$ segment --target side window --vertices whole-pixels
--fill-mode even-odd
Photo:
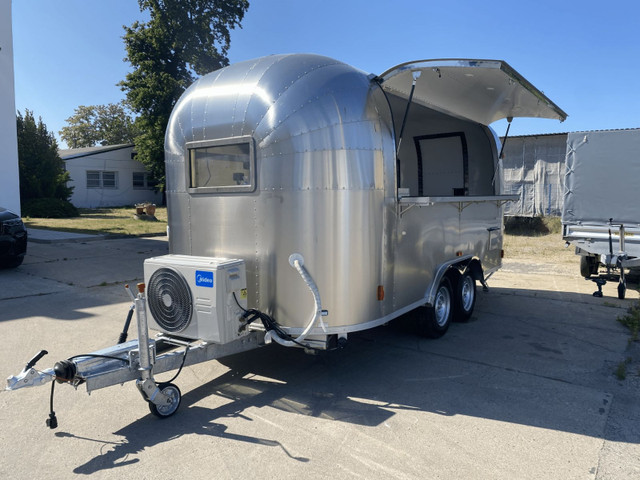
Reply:
[[[188,170],[187,178],[189,183],[187,186],[190,193],[218,193],[251,192],[255,190],[255,164],[252,137],[238,137],[236,138],[187,144],[188,157],[186,162]]]
[[[101,186],[101,179],[100,172],[98,171],[87,171],[86,174],[86,180],[87,188],[100,188]]]
[[[103,189],[104,188],[113,188],[113,189],[117,188],[117,173],[115,172],[102,172]]]
[[[144,189],[145,187],[145,173],[143,172],[133,172],[132,176],[132,180],[133,188],[136,189]]]
[[[117,172],[113,171],[87,171],[86,176],[87,188],[118,189],[118,179]]]
[[[148,173],[144,172],[133,172],[132,177],[132,184],[134,189],[152,189],[156,187],[157,183]]]
[[[464,132],[456,132],[442,134],[414,137],[417,152],[418,168],[418,196],[461,196],[468,195],[469,174],[468,169],[468,156],[466,138]]]

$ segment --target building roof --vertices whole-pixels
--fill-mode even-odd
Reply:
[[[567,135],[570,133],[581,133],[604,132],[629,131],[637,130],[640,131],[640,127],[631,127],[633,128],[613,129],[587,130],[583,131],[581,130],[574,132],[564,132],[536,134],[514,135],[509,135],[508,139],[509,138],[515,138],[538,137],[559,135]],[[501,140],[503,140],[504,136],[500,136]]]
[[[62,160],[69,160],[106,152],[128,148],[133,148],[134,144],[125,144],[102,146],[79,148],[75,149],[71,149],[59,150],[58,153]]]

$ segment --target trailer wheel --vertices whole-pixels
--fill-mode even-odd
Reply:
[[[453,310],[452,306],[452,291],[449,279],[445,277],[441,281],[438,287],[435,298],[433,307],[421,307],[418,311],[419,316],[418,321],[418,327],[420,334],[432,338],[438,338],[444,335],[448,329],[451,322]]]
[[[474,310],[476,299],[476,288],[475,279],[467,271],[460,276],[455,289],[453,320],[459,322],[467,322],[470,318]]]
[[[583,278],[589,278],[593,275],[598,274],[598,263],[595,257],[591,256],[580,256],[580,273]]]
[[[164,383],[159,385],[160,391],[171,399],[171,402],[165,405],[157,405],[152,402],[149,402],[149,409],[152,414],[160,418],[167,418],[173,415],[178,409],[181,402],[181,393],[178,387],[171,383]]]

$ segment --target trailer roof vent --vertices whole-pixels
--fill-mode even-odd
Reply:
[[[148,290],[147,299],[152,316],[161,328],[169,332],[179,332],[185,329],[191,321],[193,313],[193,305],[191,292],[187,282],[181,273],[171,268],[164,267],[157,270],[152,274],[148,284]]]

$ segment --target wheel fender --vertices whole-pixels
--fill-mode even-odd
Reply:
[[[466,255],[450,260],[439,265],[431,283],[426,290],[425,296],[426,304],[432,306],[434,302],[437,289],[441,281],[448,273],[450,269],[454,268],[462,273],[469,271],[475,280],[482,281],[483,279],[483,274],[479,259],[471,255]]]

